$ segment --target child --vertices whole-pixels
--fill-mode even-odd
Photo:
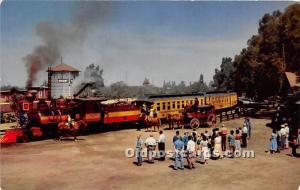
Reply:
[[[236,151],[239,151],[240,153],[241,149],[241,135],[239,130],[237,128],[235,138],[235,147]]]
[[[272,154],[277,151],[278,147],[277,140],[277,134],[275,129],[273,129],[273,131],[271,135],[269,149],[270,153]]]

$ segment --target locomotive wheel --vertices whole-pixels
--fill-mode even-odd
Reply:
[[[210,127],[214,126],[216,123],[216,118],[215,114],[211,114],[210,116],[209,114],[207,121],[207,125]]]
[[[193,118],[190,122],[190,126],[192,129],[196,129],[199,128],[200,124],[200,122],[197,118]]]
[[[17,138],[17,142],[20,143],[25,143],[29,142],[29,136],[25,134],[21,135],[23,136],[18,136]]]

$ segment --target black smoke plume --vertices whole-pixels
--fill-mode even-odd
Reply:
[[[24,60],[27,68],[28,76],[27,83],[27,87],[31,87],[37,80],[37,75],[40,71],[44,71],[47,67],[52,66],[58,63],[62,54],[63,48],[81,47],[87,38],[88,32],[91,29],[95,26],[104,24],[111,18],[111,14],[113,2],[78,2],[76,10],[73,11],[70,22],[66,24],[57,23],[46,21],[40,23],[36,25],[35,30],[36,35],[42,40],[42,44],[35,47],[32,52],[24,57]]]

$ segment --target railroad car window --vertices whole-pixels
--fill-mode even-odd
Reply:
[[[177,101],[177,109],[180,109],[180,101]]]
[[[172,109],[175,109],[175,102],[172,102]]]
[[[182,108],[184,108],[184,101],[182,101],[182,105],[181,103]]]
[[[162,104],[162,110],[165,110],[166,108],[165,102],[163,103]]]
[[[170,110],[172,108],[170,106],[170,102],[167,102],[167,110]]]
[[[156,106],[157,111],[160,111],[160,103],[157,103]]]

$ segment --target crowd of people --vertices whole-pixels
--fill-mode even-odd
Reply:
[[[285,123],[281,125],[279,130],[273,129],[270,139],[269,147],[269,151],[266,151],[271,154],[276,153],[280,153],[281,150],[288,149],[291,145],[292,151],[291,155],[294,156],[297,156],[296,149],[300,144],[300,131],[298,132],[298,136],[292,136],[290,137],[290,130],[288,124],[289,123]]]
[[[174,170],[180,169],[184,169],[184,160],[186,159],[188,167],[189,169],[195,168],[195,160],[198,159],[200,163],[208,164],[209,159],[221,159],[225,156],[232,158],[234,158],[236,152],[240,152],[242,147],[246,148],[248,142],[251,137],[252,126],[249,118],[245,118],[244,122],[243,127],[228,131],[228,130],[223,123],[221,128],[213,128],[210,134],[207,130],[203,133],[198,134],[197,130],[193,129],[190,133],[186,131],[182,136],[178,130],[176,132],[172,140],[173,146],[174,148],[171,156],[174,160]],[[159,136],[157,140],[154,137],[152,133],[146,138],[144,143],[140,134],[137,138],[136,149],[137,163],[138,167],[142,165],[142,155],[143,145],[145,145],[147,149],[147,157],[148,163],[154,163],[154,159],[156,158],[159,160],[163,161],[168,154],[165,150],[166,144],[166,137],[161,129],[159,132]],[[158,154],[153,154],[153,152],[158,152]]]

